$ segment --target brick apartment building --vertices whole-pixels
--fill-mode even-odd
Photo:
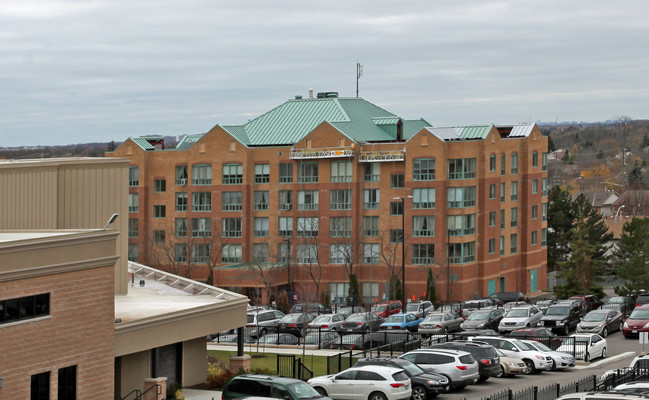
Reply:
[[[130,159],[129,258],[204,280],[213,270],[213,284],[241,292],[265,302],[276,294],[277,289],[291,287],[300,300],[318,300],[327,293],[333,303],[346,301],[350,270],[358,277],[364,304],[388,297],[390,275],[402,276],[402,240],[405,244],[405,293],[407,298],[424,296],[428,269],[432,269],[437,285],[437,296],[440,301],[458,300],[503,291],[533,292],[546,288],[547,142],[535,124],[493,125],[435,128],[425,120],[405,120],[361,98],[339,98],[336,93],[324,93],[315,98],[295,98],[240,126],[215,126],[205,134],[185,136],[175,148],[166,148],[162,137],[130,138],[106,156]]]

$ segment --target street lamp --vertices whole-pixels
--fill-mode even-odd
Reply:
[[[405,199],[407,198],[412,199],[414,196],[408,195],[401,197],[393,197],[393,200],[401,200],[402,206],[402,307],[405,307],[406,303],[405,283],[406,279],[405,268]]]
[[[615,214],[615,220],[616,224],[618,220],[618,215],[621,209],[626,207],[624,206],[626,205],[621,205],[617,210]]]

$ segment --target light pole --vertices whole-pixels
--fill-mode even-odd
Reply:
[[[402,307],[405,307],[406,303],[405,282],[406,282],[405,263],[405,198],[411,198],[414,196],[408,195],[401,197],[394,197],[393,200],[401,200],[402,206]]]
[[[291,246],[291,242],[290,238],[285,238],[283,241],[287,244],[286,255],[287,277],[287,282],[288,290],[291,296],[292,296],[291,272],[290,267]]]
[[[621,205],[617,210],[615,214],[615,221],[617,224],[618,220],[618,215],[621,209],[626,207],[624,206],[626,205]]]

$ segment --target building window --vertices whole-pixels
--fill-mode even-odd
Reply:
[[[531,188],[532,194],[538,194],[538,180],[532,180]]]
[[[139,168],[136,166],[129,166],[129,185],[130,187],[134,187],[139,185]]]
[[[293,164],[291,163],[280,163],[279,168],[279,182],[282,183],[293,183]]]
[[[488,245],[489,249],[488,248],[489,254],[493,254],[495,253],[495,249],[496,245],[495,244],[495,239],[489,239]]]
[[[75,400],[77,391],[77,365],[67,367],[58,369],[58,388],[57,390],[58,394],[57,398],[63,400]]]
[[[277,262],[285,264],[289,263],[291,254],[291,249],[288,242],[279,242],[277,248]]]
[[[186,263],[188,254],[187,249],[187,245],[183,243],[178,243],[174,245],[174,258],[175,262],[182,263]]]
[[[496,155],[492,155],[494,154],[490,155],[489,164],[491,173],[496,171]]]
[[[391,174],[390,181],[391,184],[391,188],[404,188],[405,186],[405,175],[403,174]]]
[[[182,165],[180,166],[176,166],[175,169],[175,184],[179,186],[183,186],[187,185],[188,179],[188,170],[186,165]]]
[[[422,244],[412,244],[412,253],[411,260],[412,264],[423,265],[427,265],[434,264],[434,260],[435,254],[434,244],[430,243],[426,243]]]
[[[543,203],[542,206],[542,221],[547,221],[548,208],[548,204],[547,203]]]
[[[489,187],[489,199],[495,199],[496,197],[496,184],[490,184]]]
[[[503,176],[505,175],[506,165],[506,156],[503,152],[503,154],[501,154],[501,176]]]
[[[137,238],[138,236],[138,219],[136,218],[129,218],[128,231],[128,238]]]
[[[504,236],[500,236],[500,255],[503,256],[505,255],[505,238]]]
[[[187,211],[188,207],[188,196],[186,192],[176,192],[175,201],[175,210],[179,212],[186,211]]]
[[[369,163],[364,163],[364,182],[376,182],[380,181],[380,163],[373,162]]]
[[[547,178],[542,178],[542,196],[545,197],[548,195],[548,187]]]
[[[419,237],[435,237],[435,216],[412,216],[412,236]]]
[[[395,201],[390,203],[390,214],[394,216],[396,216],[403,215],[404,205],[402,201]]]
[[[270,165],[268,164],[255,164],[254,169],[255,167],[255,183],[269,183],[270,177]]]
[[[494,211],[490,212],[489,213],[489,225],[490,227],[494,227],[496,224],[496,212]]]
[[[348,189],[337,189],[330,191],[330,210],[351,210],[351,205],[352,203],[351,198],[352,194],[352,190]]]
[[[318,162],[306,162],[302,161],[298,166],[298,183],[316,183],[319,181],[318,176]]]
[[[537,167],[538,165],[538,152],[536,151],[535,150],[532,154],[532,167]]]
[[[517,174],[518,172],[518,153],[512,153],[511,158],[511,174]]]
[[[435,180],[435,159],[417,159],[413,161],[413,181],[426,181]]]
[[[50,293],[44,293],[46,294],[41,294],[9,299],[0,300],[0,324],[4,324],[19,321],[41,317],[49,315],[50,303]]]
[[[462,208],[475,206],[476,202],[476,186],[471,186],[469,187],[454,187],[448,188],[447,204],[449,208]]]
[[[329,264],[346,264],[347,260],[351,259],[351,254],[352,248],[350,244],[337,243],[339,244],[331,244],[329,251]]]
[[[269,218],[267,217],[255,217],[254,220],[254,226],[253,235],[257,237],[266,237],[268,236],[269,226]]]
[[[331,163],[331,182],[352,182],[352,163],[349,161],[336,161]]]
[[[362,295],[363,293],[362,302],[368,304],[374,303],[378,300],[379,294],[379,282],[362,282]]]
[[[547,171],[548,165],[548,154],[547,152],[543,152],[542,155],[542,169],[543,171]]]
[[[254,191],[254,210],[268,210],[269,208],[269,191]]]
[[[511,234],[510,237],[510,253],[512,254],[516,254],[517,252],[517,234]]]
[[[154,205],[154,218],[165,218],[166,216],[166,209],[165,205]]]
[[[349,283],[329,283],[329,290],[332,299],[332,303],[339,304],[347,304],[348,299],[349,287]],[[373,303],[375,300],[372,300],[367,303]]]
[[[212,211],[211,196],[211,192],[192,192],[192,211],[199,212],[208,212]]]
[[[208,164],[198,164],[192,166],[192,185],[212,185],[212,166]]]
[[[460,236],[471,235],[475,234],[475,227],[476,221],[475,214],[471,214],[467,215],[451,215],[447,216],[448,236]]]
[[[242,263],[242,244],[226,244],[222,246],[222,263]]]
[[[414,188],[412,194],[413,197],[412,202],[412,209],[435,209],[435,188]]]
[[[378,236],[379,232],[379,216],[363,216],[363,232],[364,236]]]
[[[192,218],[191,223],[192,237],[211,237],[211,219],[207,218]]]
[[[533,205],[531,209],[531,218],[533,219],[537,219],[538,217],[538,205]]]
[[[329,220],[330,224],[329,229],[329,237],[341,237],[350,238],[352,231],[352,217],[330,217]]]
[[[547,228],[542,228],[541,231],[541,245],[544,247],[548,246],[547,245]]]
[[[242,192],[222,192],[222,211],[242,211]]]
[[[138,212],[139,210],[139,195],[136,193],[129,193],[129,212]]]
[[[288,211],[292,209],[292,191],[288,190],[280,190],[278,196],[279,210],[284,211]]]
[[[31,375],[30,400],[50,400],[50,371],[46,371],[35,375]]]
[[[403,241],[403,233],[402,229],[390,229],[389,233],[390,239],[390,243],[402,243]]]
[[[532,246],[536,246],[538,243],[538,232],[536,231],[532,231],[531,234],[531,244]]]
[[[238,238],[242,237],[242,222],[241,218],[222,218],[222,236],[225,238]]]
[[[177,237],[186,237],[187,235],[188,228],[187,223],[187,219],[185,218],[175,218],[175,225],[174,223],[175,235]]]
[[[363,246],[363,264],[379,264],[379,244],[369,243],[371,244],[365,243]]]
[[[129,244],[128,247],[128,261],[138,262],[138,245],[136,244]]]
[[[317,237],[318,235],[319,222],[318,217],[299,217],[297,220],[297,235],[301,237]]]
[[[243,168],[241,164],[224,164],[222,168],[222,185],[235,185],[243,183]]]
[[[476,158],[466,158],[464,159],[448,159],[448,179],[451,180],[472,179],[476,177]]]
[[[269,255],[268,244],[266,243],[254,243],[253,246],[253,261],[257,263],[265,263],[269,261]]]
[[[279,233],[278,231],[279,236],[286,237],[291,237],[293,234],[293,218],[291,217],[279,217]]]
[[[378,209],[380,201],[380,189],[364,189],[364,209]]]
[[[517,207],[513,207],[512,209],[511,207],[511,215],[510,226],[513,227],[517,227],[518,225],[518,218]]]
[[[164,243],[165,241],[165,231],[163,230],[154,230],[153,233],[153,243]]]
[[[518,182],[514,181],[516,182],[511,182],[511,201],[517,201],[518,199]]]
[[[296,248],[297,264],[318,264],[318,249],[317,244],[297,244]]]
[[[210,248],[209,244],[200,243],[196,243],[191,245],[191,260],[192,264],[205,264],[209,263],[210,257]],[[224,248],[228,245],[224,245]]]
[[[159,193],[166,192],[166,180],[164,179],[155,179],[154,182],[154,192]]]
[[[505,193],[506,191],[505,184],[503,181],[500,185],[500,202],[503,203],[505,202]]]
[[[506,210],[502,209],[500,211],[501,214],[500,229],[504,229],[505,227],[505,211]]]
[[[475,261],[475,242],[470,242],[466,243],[448,243],[448,264],[459,264],[470,263]]]
[[[318,210],[319,198],[319,192],[316,190],[299,190],[298,193],[298,210],[302,211],[305,210]]]

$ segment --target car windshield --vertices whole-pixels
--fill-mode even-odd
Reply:
[[[535,304],[542,306],[546,306],[551,305],[553,301],[551,300],[542,300],[544,301],[539,301]]]
[[[361,314],[352,314],[344,321],[347,322],[353,322],[364,321],[365,319],[363,315]]]
[[[474,312],[468,316],[467,320],[475,321],[476,320],[483,320],[488,319],[490,312]]]
[[[518,318],[527,317],[528,315],[528,309],[512,309],[505,314],[505,318]]]
[[[428,322],[437,322],[442,321],[442,315],[438,314],[434,314],[436,315],[430,315],[425,318],[425,321]]]
[[[633,311],[632,311],[629,317],[631,319],[649,319],[649,309],[637,309]]]
[[[416,364],[409,362],[404,365],[399,366],[399,367],[404,369],[409,375],[413,376],[417,376],[426,372],[422,369]]]
[[[285,315],[280,321],[282,323],[287,323],[298,322],[301,320],[302,314],[287,314],[289,315]]]
[[[553,351],[553,350],[544,344],[539,342],[534,342],[533,344],[531,343],[525,343],[529,346],[532,346],[541,351],[545,351],[545,352],[549,351]]]
[[[389,317],[383,322],[390,323],[402,323],[404,318],[402,317],[404,316],[398,316],[394,315]]]
[[[371,311],[374,312],[379,313],[383,311],[385,311],[386,307],[385,305],[375,305],[371,307]]]
[[[324,323],[329,322],[331,317],[329,316],[323,315],[321,315],[317,317],[312,321],[312,324],[319,323]]]
[[[298,399],[303,399],[318,398],[323,396],[317,392],[313,387],[308,384],[304,382],[299,382],[297,383],[289,384],[288,387],[291,392],[295,394]]]
[[[512,340],[513,343],[521,350],[534,350],[534,348],[519,340]]]
[[[565,315],[569,314],[570,310],[569,307],[562,307],[550,306],[546,312],[546,315]]]
[[[406,307],[406,311],[410,312],[414,312],[418,311],[419,307],[419,304],[408,304]]]
[[[603,312],[598,312],[600,313],[588,313],[583,319],[584,322],[601,322],[605,320],[606,318],[607,313]]]

